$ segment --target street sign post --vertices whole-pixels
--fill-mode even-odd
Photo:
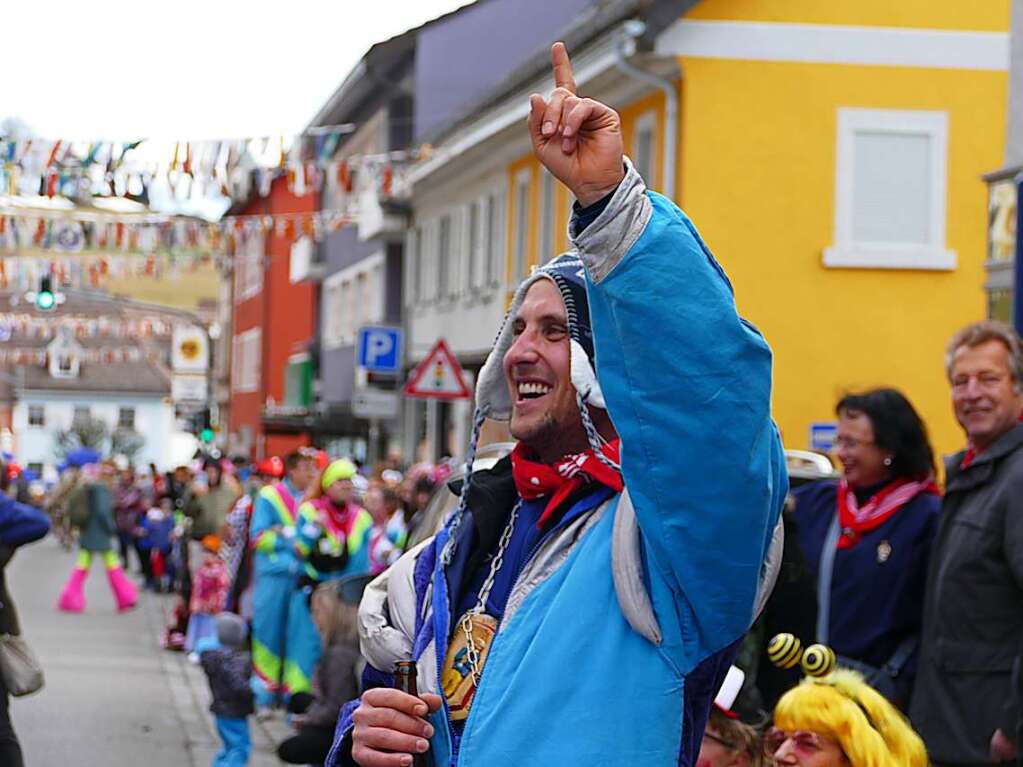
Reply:
[[[354,416],[367,419],[392,419],[398,417],[399,407],[399,394],[395,391],[387,391],[379,389],[365,388],[355,390],[352,399],[352,412]]]
[[[366,326],[359,329],[357,343],[357,358],[358,366],[370,372],[389,374],[396,374],[400,372],[402,363],[401,354],[402,332],[400,328],[385,326]]]
[[[450,400],[467,399],[471,397],[471,393],[465,382],[463,370],[443,339],[439,339],[429,353],[416,368],[405,387],[404,392],[407,397],[429,399]]]

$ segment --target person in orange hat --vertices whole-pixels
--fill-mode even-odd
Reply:
[[[185,643],[185,650],[190,653],[195,652],[197,646],[204,639],[216,636],[216,616],[224,611],[227,601],[231,580],[225,564],[219,555],[220,545],[220,537],[213,533],[202,538],[203,560],[193,577],[190,605],[190,615]],[[197,663],[198,655],[192,660]]]

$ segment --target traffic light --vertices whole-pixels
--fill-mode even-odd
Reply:
[[[41,311],[49,311],[53,310],[56,304],[56,298],[52,286],[52,277],[48,275],[41,277],[39,290],[36,292],[35,301],[36,307]]]
[[[197,422],[197,431],[200,441],[206,444],[212,443],[214,439],[214,432],[211,421],[211,413],[209,408],[205,408],[198,413]]]

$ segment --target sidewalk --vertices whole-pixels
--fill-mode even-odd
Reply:
[[[63,551],[53,538],[20,549],[7,569],[7,581],[20,613],[23,633],[44,665],[47,683],[41,693],[11,702],[12,715],[29,767],[127,767],[138,764],[147,767],[209,767],[219,745],[208,709],[210,699],[205,677],[182,653],[166,652],[159,647],[159,637],[173,598],[140,592],[140,606],[126,614],[117,614],[101,565],[96,562],[86,585],[87,609],[80,616],[60,613],[54,604],[74,561],[74,554]],[[278,767],[273,747],[290,732],[281,716],[266,722],[250,721],[253,743],[251,767]]]

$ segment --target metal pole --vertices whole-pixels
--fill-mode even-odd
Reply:
[[[675,199],[675,181],[679,107],[676,86],[673,81],[661,78],[632,64],[627,58],[636,52],[636,38],[644,33],[645,27],[641,21],[627,24],[622,38],[616,48],[616,66],[625,74],[660,89],[665,94],[665,126],[662,187],[660,191],[671,200]]]

